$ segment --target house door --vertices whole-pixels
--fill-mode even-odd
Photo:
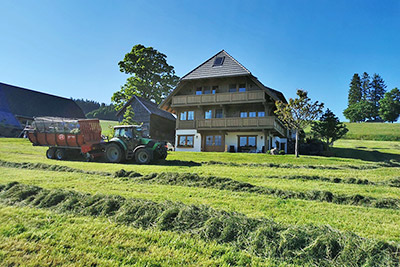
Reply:
[[[222,152],[225,150],[224,147],[224,143],[223,136],[221,135],[206,135],[205,138],[205,151],[208,152]]]

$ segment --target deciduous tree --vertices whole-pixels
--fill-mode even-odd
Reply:
[[[392,122],[392,123],[397,120],[400,115],[400,90],[397,88],[395,88],[390,91],[386,93],[385,93],[384,97],[380,101],[380,106],[379,113],[382,119],[386,121]]]
[[[177,84],[179,80],[179,77],[175,75],[174,67],[168,64],[166,58],[168,57],[164,54],[151,47],[146,47],[140,44],[134,46],[130,52],[126,54],[123,60],[118,63],[121,72],[132,75],[122,87],[121,90],[115,93],[112,98],[117,110],[121,109],[126,102],[134,95],[136,95],[153,101],[156,103],[160,103],[172,90]]]
[[[299,158],[299,131],[309,125],[313,121],[318,118],[322,111],[324,104],[317,101],[312,103],[307,92],[302,90],[297,90],[297,95],[298,97],[294,99],[290,98],[288,104],[284,103],[281,101],[276,101],[276,108],[275,113],[282,122],[290,129],[294,130],[296,135],[295,150],[295,156]]]
[[[339,139],[346,134],[348,130],[344,124],[339,121],[339,120],[331,110],[327,109],[325,113],[321,116],[320,120],[312,123],[311,132],[313,135],[315,137],[322,140],[325,144],[325,149],[329,151],[329,146],[333,145],[333,142]]]

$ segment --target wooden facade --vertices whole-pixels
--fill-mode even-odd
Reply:
[[[156,104],[148,100],[144,99],[140,97],[134,96],[117,114],[119,121],[122,121],[124,112],[125,112],[127,106],[130,105],[134,111],[134,115],[133,120],[142,125],[144,133],[154,139],[164,141],[168,141],[174,144],[175,140],[175,126],[176,128],[175,118],[172,114],[166,111],[159,109]]]
[[[191,148],[182,146],[182,151],[195,151],[199,148],[203,151],[211,151],[218,152],[222,151],[243,152],[264,152],[274,146],[276,141],[282,142],[286,139],[287,129],[274,114],[275,106],[275,101],[280,100],[286,102],[282,94],[261,84],[253,75],[225,52],[221,52],[188,74],[183,77],[179,85],[161,105],[161,108],[175,113],[177,117],[176,124],[177,140],[179,141],[179,135],[194,134],[194,142],[201,142],[197,149],[195,143]],[[226,57],[224,61],[227,65],[225,70],[223,65],[216,67],[211,64],[216,57]],[[234,76],[229,70],[233,70]]]

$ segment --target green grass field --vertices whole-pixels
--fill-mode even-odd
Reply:
[[[118,124],[118,121],[113,121],[101,120],[100,123],[102,130],[102,134],[105,136],[107,136],[112,133],[112,127]]]
[[[400,123],[354,123],[344,122],[349,131],[342,139],[359,140],[364,140],[387,141],[400,141]],[[311,128],[310,126],[305,129],[305,133],[309,134]]]
[[[91,265],[110,266],[115,265],[160,266],[189,265],[195,266],[264,265],[312,265],[341,266],[356,262],[360,265],[370,266],[377,262],[395,266],[399,257],[397,253],[381,254],[400,246],[400,142],[393,141],[343,140],[337,141],[333,150],[337,157],[302,156],[297,159],[292,155],[276,156],[260,154],[194,153],[170,152],[166,162],[152,165],[89,163],[78,160],[64,161],[49,160],[45,156],[46,147],[32,147],[28,140],[16,139],[0,139],[0,265]],[[85,200],[73,209],[66,210],[64,206],[72,200],[64,196],[71,192],[84,193],[83,199],[96,195],[104,197],[117,196],[124,199],[106,203],[118,206],[115,213],[88,214],[86,206],[94,205],[94,201]],[[121,210],[131,208],[124,203],[130,199],[152,203],[133,219],[119,220]],[[197,214],[189,217],[198,220],[181,228],[182,209]],[[203,235],[213,227],[221,230],[222,235]],[[133,176],[113,174],[121,169],[137,173]],[[144,217],[152,224],[138,227],[137,221]],[[32,193],[33,189],[47,192],[48,196]],[[350,244],[353,239],[364,244],[354,247]],[[265,233],[270,224],[279,230]],[[3,187],[12,182],[18,182],[22,189],[12,185]],[[146,211],[158,210],[152,218]],[[213,209],[205,215],[201,213],[202,209]],[[335,249],[340,252],[330,255]]]

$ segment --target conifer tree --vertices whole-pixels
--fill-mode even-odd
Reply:
[[[380,103],[379,101],[384,97],[386,90],[387,85],[386,87],[384,80],[378,74],[374,74],[372,80],[370,84],[370,93],[368,99],[368,100],[371,104],[371,118],[375,120],[379,119],[379,113]]]
[[[361,99],[364,100],[368,100],[370,93],[370,77],[368,73],[364,72],[361,79]]]
[[[339,139],[346,134],[348,130],[344,124],[340,122],[338,118],[331,110],[327,109],[325,113],[321,117],[319,121],[313,122],[312,126],[311,131],[314,137],[319,138],[323,141],[325,145],[325,149],[328,151],[333,142]]]
[[[359,102],[360,101],[361,101],[362,94],[361,87],[361,81],[360,77],[358,73],[355,73],[350,84],[350,86],[348,98],[348,104],[349,106]]]

